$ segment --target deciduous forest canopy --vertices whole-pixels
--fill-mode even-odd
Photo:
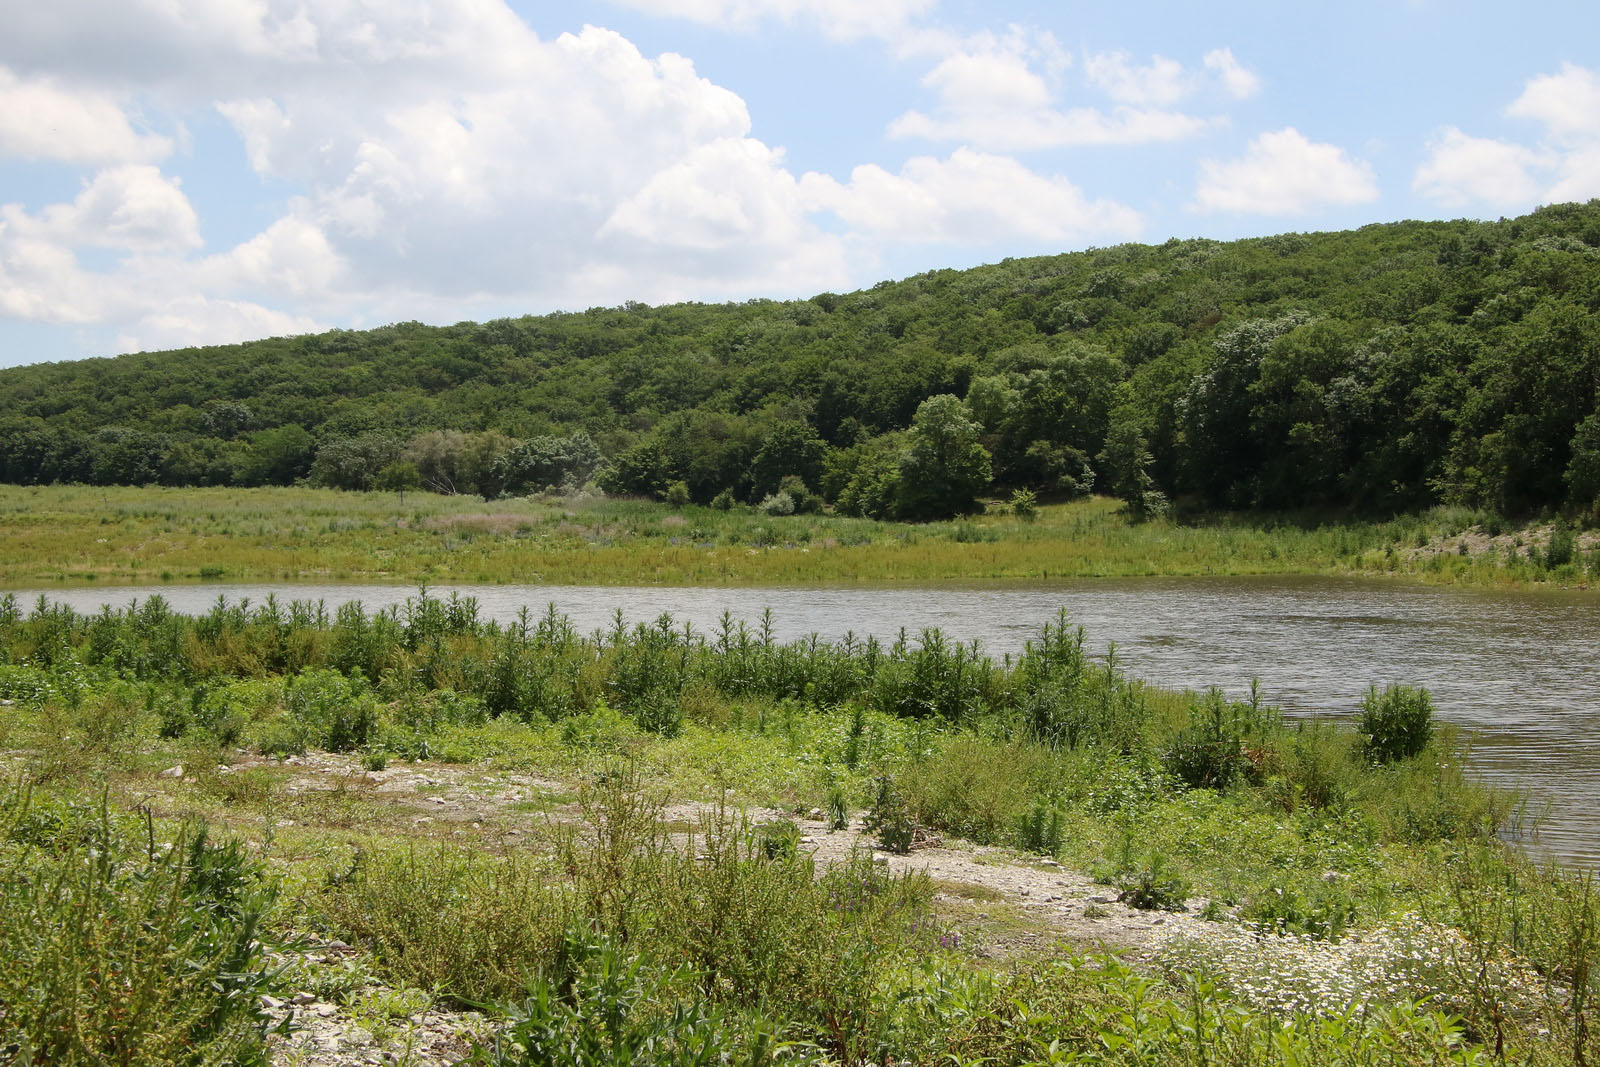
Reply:
[[[0,479],[17,483],[261,485],[310,480],[344,488],[418,488],[492,496],[596,480],[605,490],[710,502],[759,502],[786,490],[801,508],[821,497],[847,513],[921,518],[970,508],[979,494],[1018,488],[1048,494],[1163,492],[1215,507],[1396,511],[1453,501],[1515,513],[1594,510],[1600,484],[1600,201],[1545,208],[1515,220],[1380,224],[1346,232],[1121,246],[924,274],[847,295],[825,293],[807,300],[605,308],[436,328],[415,324],[0,370]]]

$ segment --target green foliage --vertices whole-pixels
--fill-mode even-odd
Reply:
[[[978,440],[978,427],[966,415],[959,397],[944,395],[929,398],[918,407],[900,459],[899,494],[895,512],[903,517],[922,519],[946,517],[974,510],[978,494],[988,485],[991,475],[990,455]]]
[[[484,1001],[513,996],[523,988],[524,976],[555,955],[574,906],[568,894],[551,883],[548,870],[524,858],[493,859],[465,849],[440,846],[355,851],[344,870],[334,873],[316,892],[317,906],[346,940],[368,946],[383,962],[384,972],[400,983],[436,990],[461,1001]]]
[[[0,938],[7,948],[0,966],[0,1054],[12,1061],[86,1066],[113,1062],[183,1065],[201,1063],[266,1064],[265,1025],[256,1001],[271,985],[259,928],[273,892],[236,842],[213,843],[201,824],[157,830],[153,822],[138,826],[98,808],[37,806],[27,791],[0,796]]]
[[[846,796],[842,788],[836,785],[829,788],[826,800],[826,815],[828,827],[831,831],[836,831],[848,829],[850,822],[850,807]]]
[[[1031,746],[1005,745],[966,735],[956,735],[945,740],[935,753],[923,759],[903,787],[910,810],[917,823],[982,844],[1009,843],[1026,804],[1032,776],[1041,775],[1039,751]]]
[[[373,489],[380,473],[398,460],[403,447],[399,439],[387,433],[371,432],[360,436],[333,440],[322,445],[318,450],[310,471],[310,479],[314,484],[349,490]]]
[[[1547,568],[1565,567],[1577,561],[1576,536],[1571,527],[1559,523],[1552,529],[1544,557],[1544,563]]]
[[[915,828],[904,797],[896,788],[893,778],[880,775],[876,780],[874,799],[865,820],[866,828],[875,835],[880,846],[888,851],[900,854],[909,853],[914,840]]]
[[[1281,933],[1287,932],[1323,939],[1337,939],[1356,920],[1358,909],[1344,878],[1332,878],[1317,883],[1312,891],[1304,892],[1292,884],[1281,884],[1268,887],[1252,897],[1240,911],[1240,918]]]
[[[306,672],[286,682],[284,692],[285,715],[264,747],[279,753],[300,752],[312,746],[333,752],[349,751],[366,746],[373,735],[379,720],[378,704],[369,687],[360,676],[347,677],[325,669]]]
[[[797,506],[792,495],[786,491],[781,490],[765,497],[758,503],[757,508],[764,514],[774,516],[793,515]]]
[[[1059,808],[1046,802],[1037,798],[1029,811],[1016,818],[1015,846],[1024,851],[1034,852],[1047,856],[1054,856],[1061,851],[1064,839],[1062,813]]]
[[[1190,788],[1225,789],[1237,782],[1258,782],[1262,775],[1262,753],[1259,746],[1266,738],[1272,725],[1273,713],[1253,701],[1249,703],[1229,702],[1218,688],[1191,701],[1188,714],[1189,722],[1173,740],[1163,757],[1167,771]]]
[[[555,1063],[584,1067],[631,1067],[637,1063],[668,1067],[719,1067],[729,1064],[755,1066],[773,1062],[769,1033],[761,1032],[749,1047],[739,1048],[740,1027],[721,1010],[698,998],[663,1005],[684,982],[683,971],[663,974],[610,940],[580,941],[574,935],[560,954],[559,977],[535,977],[521,1002],[502,1006],[509,1024],[465,1062],[490,1067],[541,1067]]]
[[[1116,879],[1119,889],[1118,900],[1135,909],[1144,910],[1184,911],[1186,899],[1190,890],[1188,883],[1171,870],[1164,856],[1153,852],[1146,863],[1124,872]]]
[[[1136,522],[1164,516],[1168,506],[1165,496],[1157,489],[1149,473],[1153,459],[1146,447],[1145,438],[1135,425],[1128,423],[1116,423],[1105,438],[1105,447],[1098,459],[1107,472],[1110,491],[1124,502]]]
[[[283,485],[308,476],[315,484],[366,489],[390,463],[411,462],[428,490],[489,496],[582,484],[591,470],[606,493],[659,498],[679,480],[698,504],[722,494],[757,503],[795,476],[850,515],[923,517],[954,514],[994,487],[1072,496],[1108,487],[1139,516],[1157,513],[1168,496],[1214,507],[1410,509],[1454,501],[1521,514],[1562,507],[1593,514],[1600,474],[1596,402],[1596,203],[1548,206],[1520,219],[1393,224],[1348,232],[1111,248],[919,275],[861,292],[800,301],[611,308],[434,328],[412,323],[187,351],[13,368],[0,372],[0,479],[23,484]],[[956,396],[976,440],[945,456],[927,447],[928,427],[903,439],[924,403]]]
[[[373,480],[372,488],[381,491],[401,493],[418,490],[422,487],[421,477],[415,464],[408,461],[401,460],[390,463],[381,470]]]
[[[1563,476],[1568,488],[1568,504],[1575,509],[1592,514],[1600,513],[1600,410],[1587,416],[1578,426],[1570,443],[1570,460]]]
[[[550,489],[577,488],[585,484],[599,468],[603,458],[599,448],[588,434],[581,431],[569,437],[541,436],[523,441],[509,448],[493,462],[489,473],[499,494],[518,495]]]
[[[1380,693],[1374,685],[1363,699],[1358,728],[1365,739],[1365,750],[1369,759],[1379,763],[1387,763],[1413,758],[1422,753],[1434,733],[1432,698],[1426,689],[1399,685],[1389,685]]]
[[[452,1004],[498,1005],[475,1062],[913,1062],[1282,1063],[1468,1063],[1494,1056],[1543,1067],[1593,1053],[1594,898],[1578,879],[1537,876],[1494,838],[1510,803],[1467,779],[1447,729],[1416,757],[1381,763],[1361,757],[1364,738],[1343,724],[1287,728],[1254,691],[1248,703],[1148,690],[1085,654],[1082,632],[1062,615],[1017,658],[998,664],[930,633],[919,642],[776,642],[771,622],[694,635],[669,621],[582,638],[555,613],[502,625],[480,619],[471,602],[422,595],[375,617],[356,607],[332,619],[306,605],[227,605],[192,620],[149,605],[88,616],[0,601],[1,722],[21,747],[133,753],[117,777],[148,773],[172,752],[201,770],[152,788],[162,803],[247,805],[245,818],[293,805],[281,855],[298,892],[284,921],[351,942],[360,965],[299,965],[286,988],[342,997],[358,1022],[433,992]],[[819,872],[788,819],[752,826],[724,806],[738,798],[792,812],[822,804],[836,826],[848,818],[850,797],[872,797],[869,825],[886,847],[910,848],[918,825],[1052,855],[1096,872],[1134,907],[1181,908],[1194,887],[1220,920],[1233,913],[1283,934],[1267,937],[1218,922],[1206,941],[1241,946],[1241,965],[1214,953],[1195,964],[1129,967],[1113,959],[972,957],[996,925],[1027,920],[1008,908],[981,919],[860,853]],[[370,711],[363,759],[428,752],[581,781],[575,806],[545,824],[454,826],[446,844],[392,840],[388,807],[348,794],[273,793],[286,768],[216,772],[215,724],[238,716],[248,736],[291,727],[305,744],[352,743]],[[186,873],[162,891],[234,923],[261,889],[243,847],[188,839],[163,851],[171,830],[106,818],[93,806],[37,800],[0,806],[0,903],[35,895],[42,876],[77,878],[102,855],[113,855],[135,897],[167,861]],[[76,950],[56,933],[77,920],[62,907],[7,924],[0,988],[8,1015],[41,973]],[[1359,985],[1359,1013],[1314,984],[1385,949],[1379,934],[1401,908],[1421,910],[1397,986]],[[672,798],[715,798],[695,825],[663,821]],[[249,1064],[261,1023],[241,1008],[230,1025]],[[215,983],[162,1019],[176,1030],[220,993]],[[148,1036],[143,1062],[194,1062],[163,1037]],[[131,944],[161,925],[148,909],[117,934]],[[648,729],[660,709],[677,709],[676,733]],[[1296,989],[1292,1001],[1263,1001],[1269,990]],[[13,967],[10,950],[45,945]]]

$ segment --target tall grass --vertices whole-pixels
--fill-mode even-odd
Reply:
[[[1305,517],[1202,515],[1181,521],[1129,522],[1117,501],[1100,498],[1044,507],[1025,520],[1005,508],[973,519],[916,525],[821,515],[768,516],[758,512],[591,498],[502,500],[288,488],[238,490],[0,486],[0,586],[49,581],[280,580],[727,584],[1038,579],[1105,576],[1324,573],[1406,574],[1423,580],[1479,583],[1580,582],[1593,571],[1597,540],[1587,533],[1565,554],[1542,550],[1509,561],[1496,550],[1461,556],[1453,548],[1463,532],[1499,529],[1496,517],[1447,508],[1384,522]]]

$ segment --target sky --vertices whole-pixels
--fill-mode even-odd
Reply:
[[[1549,203],[1600,197],[1600,3],[1430,0],[1082,4],[1021,0],[207,0],[57,0],[0,4],[0,366],[414,321],[445,323],[622,304],[804,297],[936,269],[1169,237],[1231,238],[1417,218],[1499,218]]]

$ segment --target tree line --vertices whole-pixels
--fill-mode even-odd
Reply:
[[[921,518],[971,509],[980,495],[1018,489],[1053,497],[1109,491],[1148,511],[1174,495],[1207,507],[1395,512],[1453,501],[1515,514],[1561,509],[1593,514],[1600,482],[1600,201],[1545,208],[1515,220],[1383,224],[1346,232],[1124,246],[928,273],[846,295],[823,293],[808,300],[622,307],[434,327],[415,324],[0,370],[0,478],[8,482],[259,486],[306,481],[349,489],[412,488],[493,496],[594,482],[605,490],[703,503],[827,504],[852,514]]]

